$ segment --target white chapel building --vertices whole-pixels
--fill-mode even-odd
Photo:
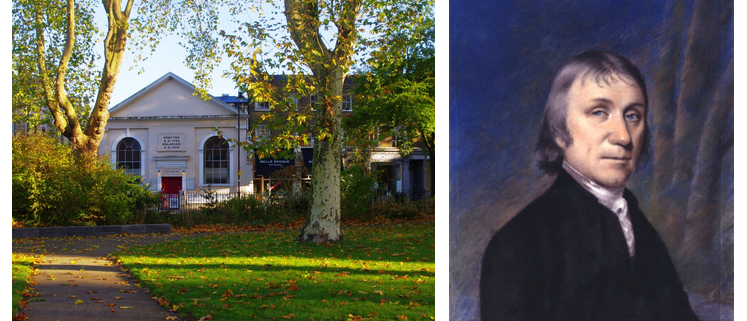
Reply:
[[[110,109],[110,116],[104,137],[100,145],[99,154],[109,154],[113,165],[123,167],[129,173],[140,176],[143,182],[150,184],[150,190],[169,194],[202,191],[210,189],[219,193],[252,192],[253,163],[244,150],[226,139],[237,139],[246,140],[249,118],[245,111],[240,111],[216,98],[205,100],[193,94],[196,90],[192,84],[172,73],[168,73]]]

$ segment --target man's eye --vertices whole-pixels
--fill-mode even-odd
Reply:
[[[591,114],[594,116],[602,116],[604,114],[603,111],[599,110],[595,110],[597,111],[593,111]]]
[[[639,115],[634,113],[629,113],[631,114],[626,114],[626,119],[632,121],[636,121],[640,120],[640,116]]]

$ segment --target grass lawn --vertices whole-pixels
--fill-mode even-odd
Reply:
[[[34,269],[33,265],[40,257],[23,254],[18,254],[12,253],[12,312],[15,317],[21,307],[21,302],[24,298],[23,294],[29,284],[32,273],[34,273]]]
[[[295,242],[297,231],[230,234],[193,238],[134,248],[114,254],[139,281],[136,285],[147,287],[162,304],[168,306],[183,318],[199,319],[209,315],[214,320],[274,319],[309,320],[410,320],[434,319],[435,315],[435,224],[349,228],[344,230],[346,240],[339,244],[299,244]]]

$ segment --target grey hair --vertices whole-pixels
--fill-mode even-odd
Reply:
[[[568,147],[574,142],[566,126],[567,109],[567,97],[571,87],[577,78],[588,78],[600,84],[604,82],[608,84],[617,78],[625,82],[632,81],[640,88],[643,95],[646,110],[648,114],[648,97],[645,82],[638,68],[625,57],[617,53],[609,51],[597,51],[593,50],[584,52],[575,56],[561,68],[553,81],[545,108],[541,126],[540,135],[535,152],[539,168],[551,175],[557,174],[562,169],[563,155],[563,149],[556,143],[556,138],[563,142]],[[644,135],[637,167],[648,161],[650,140],[650,132],[646,117],[644,117]]]

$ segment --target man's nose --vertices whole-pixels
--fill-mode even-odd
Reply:
[[[626,122],[623,115],[622,117],[615,117],[610,123],[610,134],[609,139],[611,143],[617,145],[626,146],[630,145],[631,141],[631,136]]]

